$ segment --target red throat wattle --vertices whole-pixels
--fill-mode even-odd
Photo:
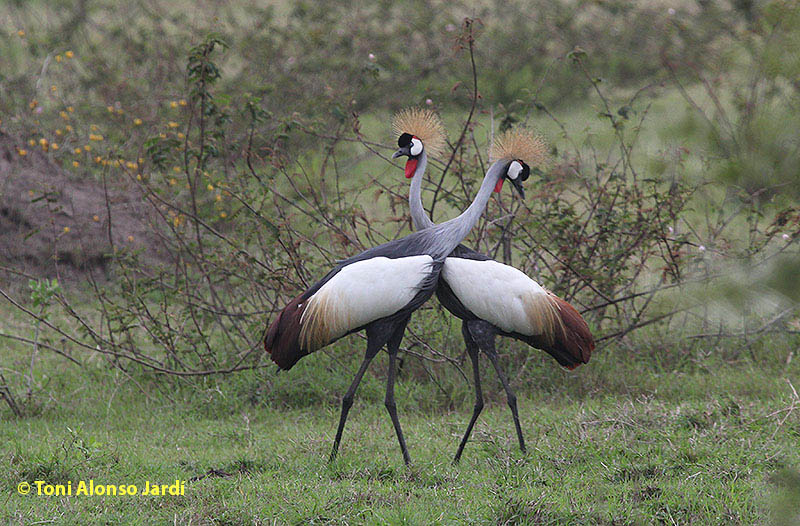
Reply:
[[[411,178],[414,176],[418,163],[418,159],[413,158],[409,158],[406,163],[405,168],[405,178]]]
[[[503,185],[504,179],[501,178],[501,179],[497,181],[496,186],[495,184],[494,192],[499,193],[500,193]]]

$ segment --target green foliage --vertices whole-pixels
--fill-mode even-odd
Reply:
[[[800,518],[800,480],[800,474],[796,470],[784,469],[773,477],[773,482],[779,489],[775,496],[774,507],[775,507],[774,518],[774,524],[777,526],[789,526],[796,523]]]
[[[707,168],[720,184],[736,191],[734,198],[760,215],[763,205],[780,204],[788,208],[777,214],[774,225],[781,227],[783,238],[787,241],[795,236],[796,226],[794,222],[799,191],[797,174],[800,170],[800,152],[796,131],[800,123],[800,86],[796,81],[799,69],[797,54],[786,50],[795,49],[800,39],[800,12],[795,1],[777,0],[758,4],[746,2],[735,4],[747,23],[730,26],[727,32],[730,41],[724,59],[714,66],[703,69],[692,63],[670,58],[667,64],[670,71],[702,86],[702,90],[691,92],[681,87],[684,98],[693,109],[685,117],[681,130],[700,134],[695,148],[703,151]],[[777,279],[780,274],[788,278],[793,272],[792,256],[774,264],[769,278],[753,284],[750,290],[760,295],[766,291],[797,298],[798,290],[796,279]],[[703,16],[716,15],[715,7],[711,3],[704,8]]]
[[[40,280],[29,280],[28,284],[30,292],[30,297],[33,307],[46,311],[48,307],[56,296],[61,292],[60,286],[57,280],[53,279],[42,279]]]
[[[183,86],[172,77],[171,99],[138,97],[104,107],[104,124],[85,126],[96,114],[91,107],[57,117],[75,125],[65,141],[88,139],[92,153],[48,152],[54,159],[92,165],[90,177],[111,178],[141,195],[153,213],[148,219],[162,258],[120,246],[112,256],[113,289],[98,293],[91,314],[64,297],[63,306],[72,323],[54,329],[57,336],[157,371],[190,375],[257,367],[264,325],[287,300],[326,273],[335,260],[406,233],[405,188],[377,175],[387,167],[376,155],[362,156],[364,149],[381,152],[372,138],[385,136],[384,114],[360,113],[379,104],[389,108],[406,104],[433,75],[411,76],[423,64],[440,61],[435,80],[440,87],[450,74],[462,82],[467,57],[443,51],[448,42],[475,54],[477,92],[465,82],[442,98],[457,107],[466,102],[476,107],[446,166],[449,174],[434,173],[423,189],[437,221],[463,210],[473,197],[475,176],[485,170],[484,154],[495,130],[533,122],[551,129],[553,164],[534,168],[531,203],[494,201],[469,243],[493,257],[519,267],[581,309],[600,340],[614,340],[650,324],[668,333],[678,326],[702,336],[716,317],[706,311],[688,326],[687,317],[703,302],[682,292],[685,283],[714,276],[722,265],[746,263],[752,269],[786,251],[792,244],[775,242],[798,222],[794,210],[750,197],[745,191],[707,192],[691,166],[699,161],[717,168],[727,160],[703,158],[685,147],[643,148],[641,136],[660,123],[647,117],[660,95],[649,83],[630,95],[625,88],[638,80],[609,71],[602,38],[583,15],[610,16],[637,26],[656,14],[651,9],[612,4],[591,7],[556,5],[558,26],[574,43],[556,51],[562,64],[549,66],[541,57],[525,62],[549,89],[564,83],[590,97],[579,131],[557,115],[563,112],[546,90],[517,89],[509,98],[495,85],[498,74],[512,87],[515,70],[498,62],[529,49],[519,43],[542,36],[520,28],[521,6],[513,4],[491,16],[465,21],[459,30],[447,8],[435,11],[421,1],[412,14],[391,4],[355,8],[299,3],[286,14],[282,31],[273,10],[255,9],[251,17],[263,25],[220,24],[184,52],[169,38],[164,45],[176,71],[185,71]],[[428,306],[418,316],[426,338],[413,336],[410,345],[425,348],[415,358],[453,365],[460,345],[457,331],[441,331],[446,316]],[[713,12],[704,8],[700,18],[719,17],[740,30],[755,12]],[[690,33],[697,46],[713,46],[719,27],[709,23]],[[667,30],[664,46],[687,60],[696,58]],[[429,12],[437,12],[420,30],[397,21]],[[691,20],[679,9],[668,16],[667,27]],[[416,374],[443,377],[439,366],[429,373],[422,362],[415,364]],[[443,399],[461,396],[452,382],[441,389]],[[667,65],[678,86],[689,74]],[[742,329],[762,323],[769,313],[758,312]],[[42,101],[44,120],[55,108],[52,100]],[[290,111],[286,101],[305,105],[302,112]],[[385,11],[386,23],[375,24],[377,10]],[[343,19],[359,22],[345,31]],[[271,54],[267,65],[257,52]],[[447,36],[432,31],[439,24]],[[145,15],[141,27],[154,22]]]

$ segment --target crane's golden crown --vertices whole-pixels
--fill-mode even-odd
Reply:
[[[546,166],[549,160],[548,148],[546,143],[542,137],[526,127],[517,127],[508,130],[496,137],[490,151],[490,159],[494,161],[502,159],[518,159],[532,167],[539,167]]]
[[[434,157],[438,157],[444,152],[447,136],[441,119],[437,113],[431,110],[422,108],[410,107],[402,110],[395,114],[392,121],[392,127],[395,134],[400,136],[404,133],[408,133],[415,136],[421,140],[428,155]]]

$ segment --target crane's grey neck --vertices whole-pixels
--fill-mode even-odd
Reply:
[[[409,194],[409,201],[410,209],[413,225],[415,230],[421,230],[435,225],[425,211],[422,203],[421,192],[421,188],[428,161],[426,152],[423,150],[421,155],[414,175],[411,182]]]
[[[467,209],[457,217],[428,229],[424,232],[429,232],[436,237],[437,252],[440,252],[442,257],[448,255],[468,234],[477,223],[487,205],[496,184],[503,176],[508,161],[500,160],[492,164],[486,174],[475,199]]]

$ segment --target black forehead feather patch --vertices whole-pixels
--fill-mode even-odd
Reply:
[[[404,133],[399,136],[398,141],[398,146],[402,148],[405,147],[410,146],[412,138],[412,135],[408,133]]]
[[[523,168],[519,176],[521,180],[521,181],[525,181],[529,178],[530,174],[530,167],[525,163],[521,161],[520,162]]]

